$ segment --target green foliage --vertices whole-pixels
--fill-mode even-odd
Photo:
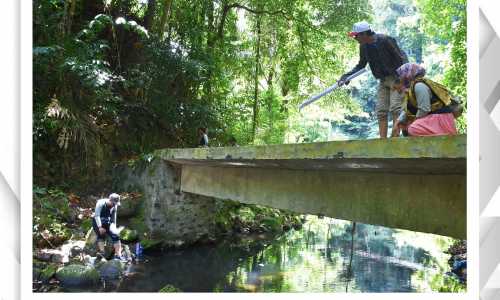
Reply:
[[[37,186],[33,186],[33,207],[35,212],[37,212],[38,216],[34,215],[34,217],[40,218],[40,224],[46,227],[53,225],[50,220],[57,218],[63,221],[70,221],[70,211],[68,197],[65,192],[57,188],[51,189],[44,188]]]
[[[235,201],[226,200],[218,202],[217,206],[217,210],[215,218],[215,223],[220,233],[229,233],[233,231],[263,232],[261,231],[272,232],[281,232],[286,227],[290,228],[290,227],[299,225],[301,223],[301,219],[298,214],[267,207],[256,205],[243,204]]]
[[[467,56],[466,41],[467,31],[466,0],[441,1],[433,0],[416,0],[423,17],[423,29],[426,34],[438,40],[443,50],[450,58],[448,64],[445,65],[443,83],[457,96],[462,98],[464,107],[466,110],[467,98],[467,92],[466,88],[467,84],[467,65],[466,67]],[[463,118],[458,119],[458,127],[460,133],[466,133],[466,111]]]
[[[81,228],[83,232],[88,232],[91,227],[92,229],[92,220],[91,218],[87,218],[83,220],[80,226],[80,228]]]
[[[52,189],[43,188],[35,185],[33,188],[33,236],[35,245],[49,247],[57,246],[67,240],[71,237],[71,232],[67,226],[68,223],[73,222],[67,194],[61,190],[56,188]]]
[[[432,290],[438,291],[442,293],[463,293],[467,291],[465,284],[461,283],[457,278],[451,276],[439,274],[435,274],[435,275],[431,277],[429,281],[431,286]]]
[[[127,243],[136,242],[138,239],[139,238],[138,233],[136,230],[131,230],[127,228],[126,228],[120,232],[120,239],[125,242]]]
[[[465,24],[464,0],[453,0],[449,6],[434,0],[409,0],[387,1],[380,0],[326,1],[247,0],[242,2],[178,1],[151,1],[125,0],[107,1],[37,0],[33,3],[33,77],[34,81],[33,106],[34,184],[49,186],[63,181],[72,186],[96,187],[110,183],[109,172],[116,162],[129,160],[159,148],[197,146],[197,127],[207,127],[211,146],[227,145],[233,136],[239,145],[328,140],[332,138],[332,124],[349,127],[349,135],[366,131],[366,127],[350,125],[372,119],[376,81],[371,79],[350,91],[337,91],[321,100],[314,116],[304,116],[296,110],[297,105],[310,95],[318,92],[337,80],[358,58],[357,43],[346,36],[354,22],[365,19],[397,38],[412,60],[427,59],[433,45],[440,45],[442,50],[450,42],[450,64],[434,64],[430,73],[445,72],[444,81],[458,95],[465,96]]]
[[[283,143],[288,128],[288,119],[294,112],[289,111],[307,94],[322,87],[316,81],[331,82],[342,73],[343,62],[356,47],[345,35],[354,19],[370,18],[367,0],[357,0],[336,4],[329,1],[245,1],[241,3],[194,1],[97,1],[81,2],[70,0],[35,0],[33,4],[34,21],[33,74],[34,80],[33,131],[35,184],[48,185],[64,180],[71,185],[83,186],[105,184],[108,171],[116,161],[125,160],[158,148],[196,146],[198,126],[208,127],[211,145],[225,145],[232,136],[241,145],[252,143]],[[259,37],[256,33],[257,22],[261,23]],[[255,136],[251,132],[252,126],[257,128]]]

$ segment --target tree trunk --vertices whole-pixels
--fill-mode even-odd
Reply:
[[[259,109],[258,100],[258,91],[260,67],[260,46],[261,24],[261,17],[259,14],[257,17],[256,30],[257,30],[256,37],[257,35],[256,47],[256,59],[255,63],[254,86],[254,97],[253,110],[252,133],[252,142],[255,142],[255,139],[257,127]]]
[[[160,31],[160,35],[163,39],[165,36],[166,32],[168,37],[169,36],[168,31],[169,33],[169,20],[171,15],[172,7],[173,0],[164,0],[163,14],[160,20],[160,25],[159,29]]]
[[[156,0],[149,0],[148,3],[147,9],[144,18],[144,26],[146,30],[150,31],[152,26],[155,12],[156,8]]]
[[[356,222],[353,222],[351,234],[351,245],[350,258],[347,272],[346,291],[347,292],[348,292],[349,282],[351,279],[353,274],[352,267],[353,256],[354,248],[354,238],[356,227]]]
[[[66,33],[72,34],[70,33],[73,31],[71,31],[73,20],[75,14],[76,6],[76,0],[71,0],[69,6],[69,15],[66,24]]]
[[[213,60],[215,52],[215,36],[214,32],[215,28],[214,19],[214,10],[215,10],[213,1],[208,1],[206,9],[207,27],[207,31],[206,52],[209,64],[208,65],[206,84],[205,84],[204,88],[207,102],[211,102],[213,97],[212,85],[212,81],[214,64],[214,60]]]
[[[71,1],[66,1],[64,4],[64,9],[62,18],[60,23],[58,25],[61,39],[62,37],[63,39],[66,35],[67,30],[69,22],[70,16],[70,12],[72,4],[72,1],[70,0]]]

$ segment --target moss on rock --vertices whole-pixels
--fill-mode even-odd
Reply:
[[[56,278],[60,281],[63,286],[89,286],[99,284],[100,276],[97,270],[91,267],[81,265],[73,264],[61,268],[57,270],[56,274]]]
[[[148,251],[157,250],[161,249],[163,245],[163,241],[161,240],[145,238],[141,240],[141,244],[143,248],[144,251]]]
[[[49,282],[50,279],[56,274],[57,268],[55,265],[49,265],[40,273],[39,280],[45,283]]]
[[[168,284],[159,290],[160,293],[168,293],[183,292],[180,289],[172,285]]]
[[[136,242],[138,240],[139,236],[137,230],[133,230],[126,228],[120,232],[120,238],[123,242],[128,243]]]

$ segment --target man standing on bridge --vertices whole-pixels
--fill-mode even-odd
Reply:
[[[379,133],[381,138],[387,138],[388,122],[388,112],[390,112],[393,120],[393,125],[391,137],[395,137],[399,136],[399,129],[395,124],[401,110],[402,96],[399,92],[394,89],[394,84],[397,77],[396,70],[403,64],[408,62],[408,58],[404,51],[400,49],[394,38],[383,34],[377,34],[371,30],[370,25],[364,21],[353,24],[353,31],[348,34],[359,42],[359,62],[352,70],[344,74],[338,82],[339,86],[343,84],[348,84],[347,77],[364,68],[368,62],[375,78],[379,79],[378,94],[378,100],[376,106],[376,111],[379,127]]]

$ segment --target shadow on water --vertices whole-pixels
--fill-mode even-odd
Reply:
[[[453,241],[449,238],[357,223],[353,229],[353,223],[334,219],[309,216],[307,221],[301,229],[290,231],[280,236],[258,235],[241,236],[237,239],[229,241],[213,246],[199,246],[179,251],[169,252],[148,256],[145,262],[132,265],[129,270],[129,276],[125,278],[117,285],[109,285],[99,291],[142,292],[157,292],[165,286],[172,286],[184,292],[415,292],[436,290],[436,276],[442,276],[447,270],[447,255],[443,253]]]

